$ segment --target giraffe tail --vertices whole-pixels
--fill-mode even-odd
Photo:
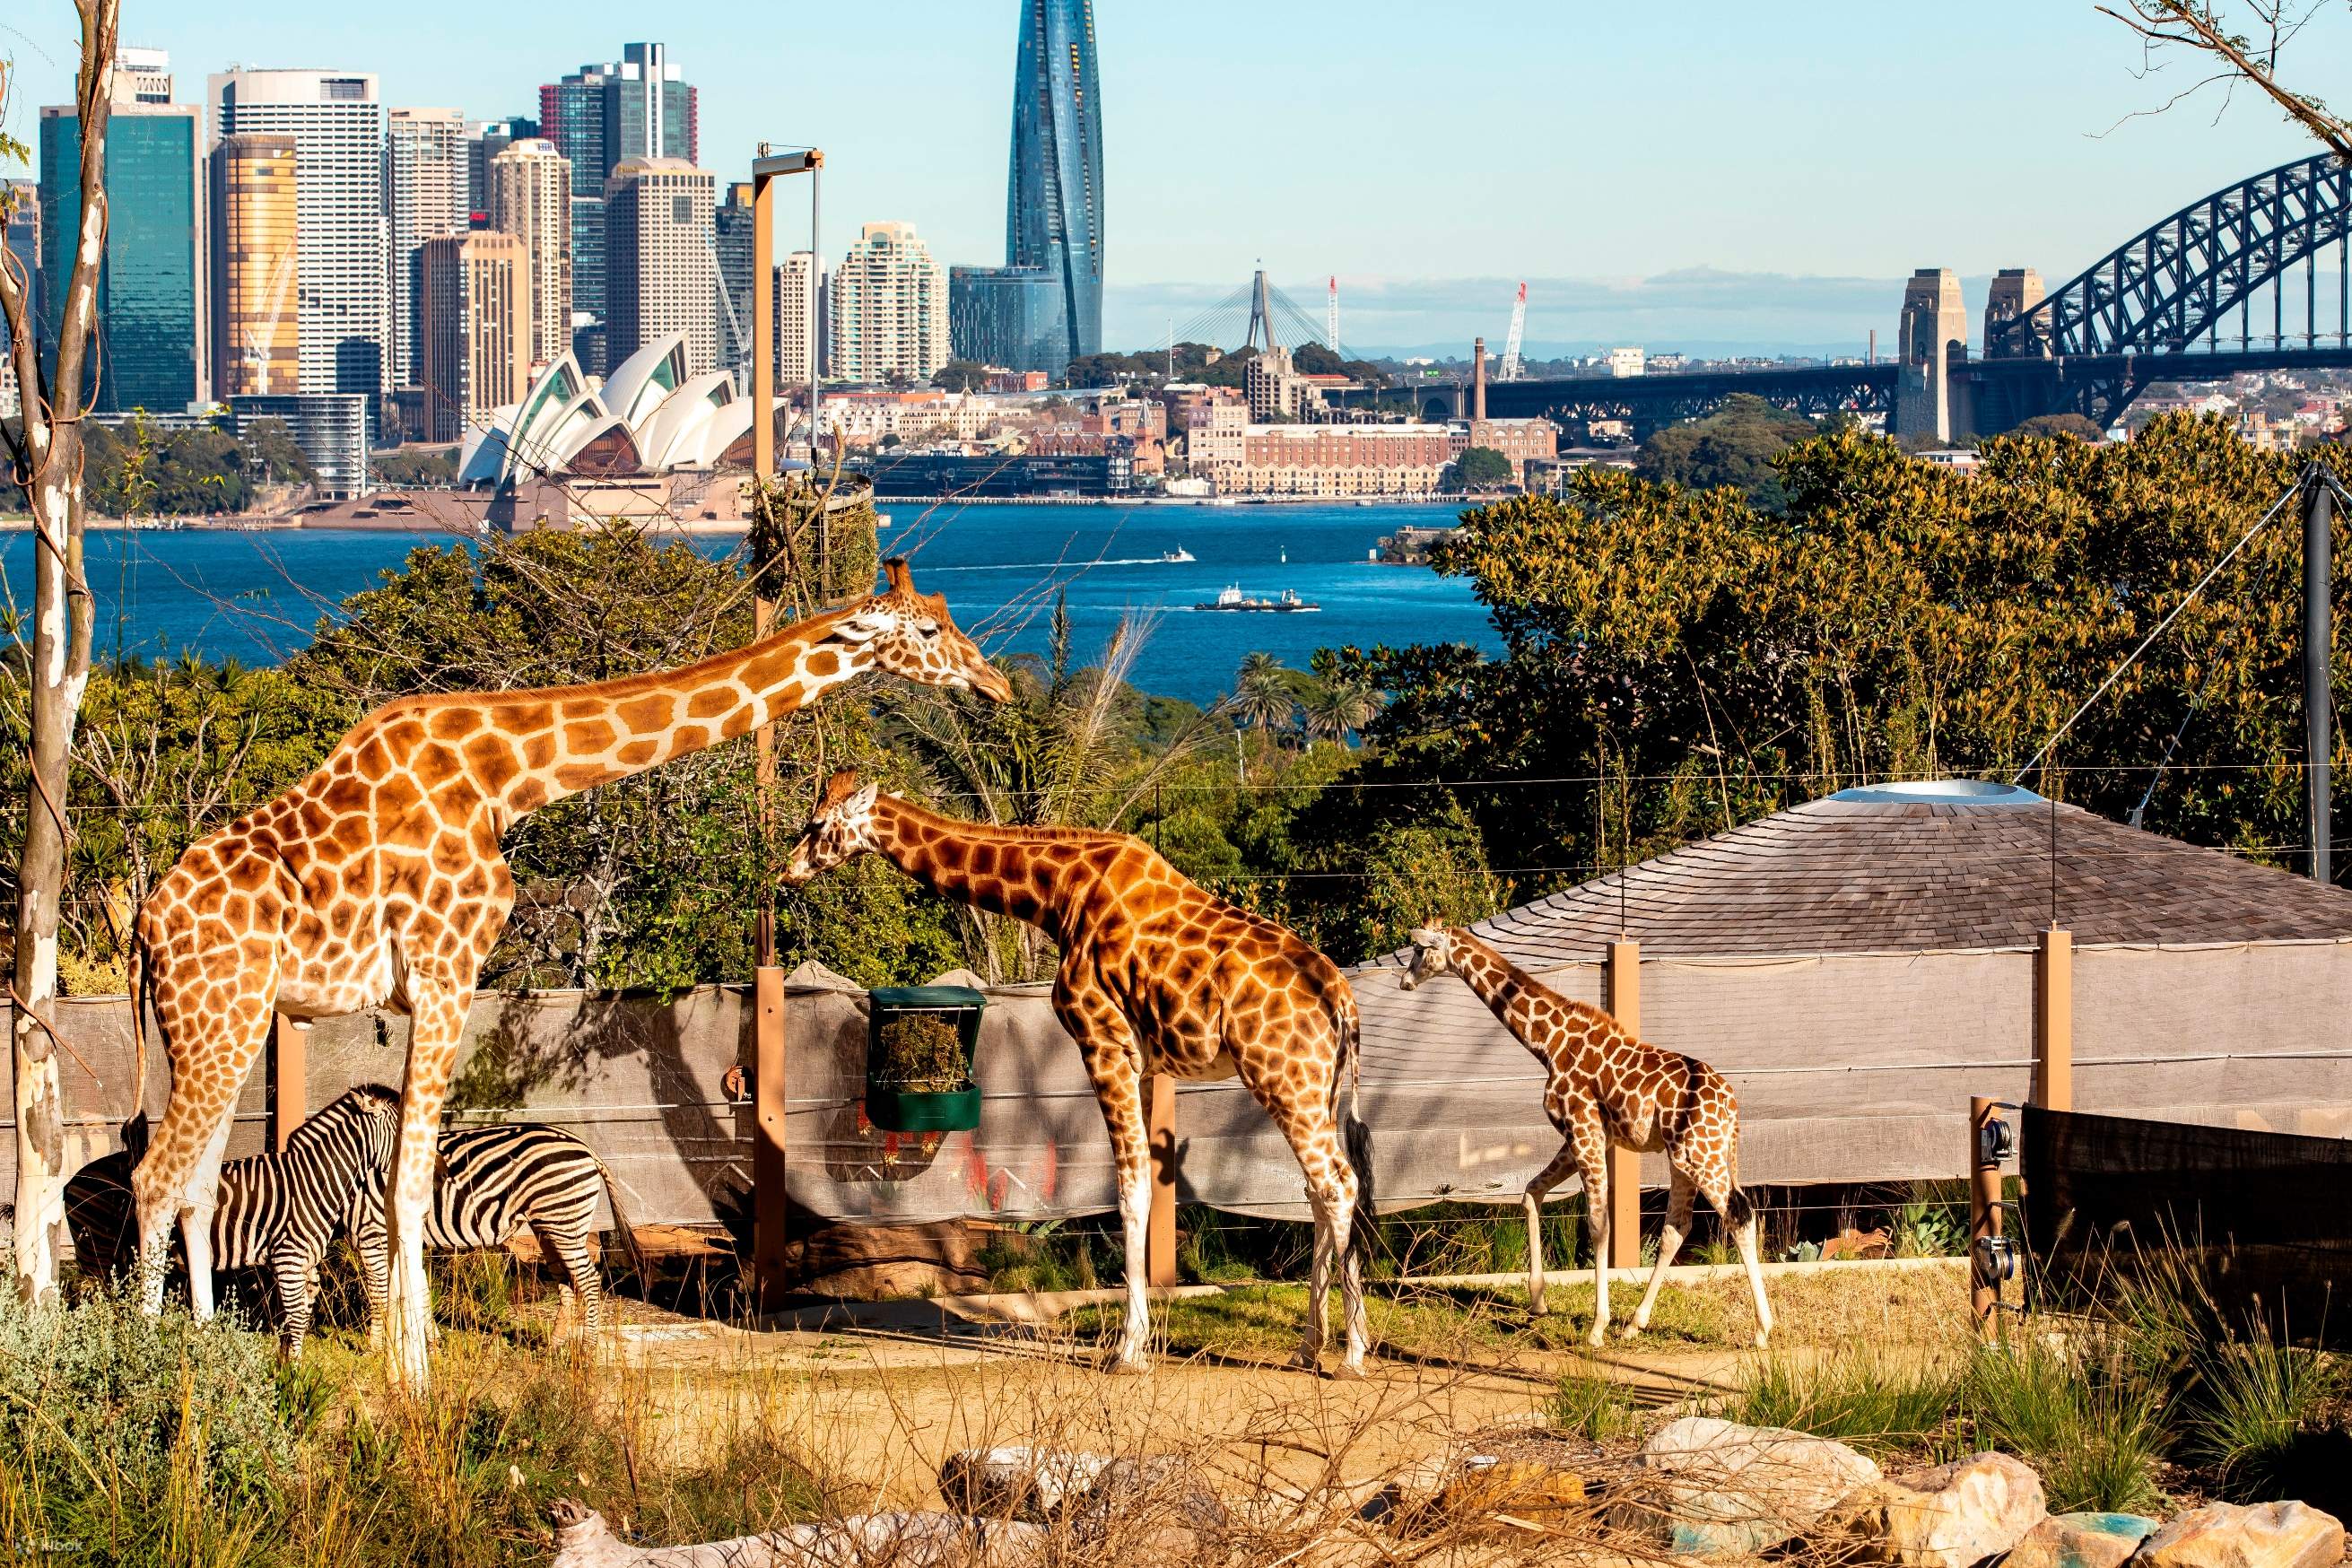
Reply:
[[[121,1128],[124,1147],[131,1153],[134,1163],[143,1156],[148,1140],[145,1089],[147,1083],[148,1049],[145,1019],[148,999],[146,946],[134,918],[125,948],[126,985],[129,996],[134,1061],[131,1089],[131,1104]]]
[[[1734,1186],[1726,1205],[1725,1222],[1729,1228],[1735,1230],[1746,1226],[1753,1216],[1755,1212],[1752,1201],[1744,1188]]]
[[[1360,1020],[1351,994],[1348,994],[1337,1018],[1349,1076],[1349,1106],[1341,1123],[1344,1147],[1357,1181],[1358,1194],[1350,1228],[1350,1248],[1363,1266],[1369,1268],[1372,1232],[1375,1225],[1374,1184],[1371,1133],[1360,1110]]]

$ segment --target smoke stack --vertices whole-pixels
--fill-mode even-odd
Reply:
[[[1870,329],[1868,336],[1868,343],[1866,363],[1874,366],[1876,363],[1875,347],[1875,329]]]
[[[1473,420],[1482,422],[1486,418],[1486,352],[1483,336],[1474,339]]]

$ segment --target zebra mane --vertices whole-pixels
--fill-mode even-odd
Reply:
[[[362,1083],[352,1087],[307,1118],[288,1136],[286,1153],[297,1153],[326,1141],[344,1134],[350,1128],[387,1113],[396,1117],[400,1103],[400,1092],[381,1083]]]

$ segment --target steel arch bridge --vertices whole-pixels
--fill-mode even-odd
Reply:
[[[2273,343],[2287,342],[2284,305],[2286,274],[2299,262],[2306,267],[2305,342],[2317,342],[2316,259],[2328,244],[2339,246],[2337,339],[2352,314],[2352,277],[2343,243],[2352,233],[2352,167],[2325,154],[2274,168],[2210,195],[2149,226],[2026,311],[1987,328],[1986,359],[2185,353],[2196,344],[2252,346],[2251,308],[2254,293],[2268,284],[2273,291]],[[2224,335],[2224,319],[2233,309],[2241,313],[2240,332]]]

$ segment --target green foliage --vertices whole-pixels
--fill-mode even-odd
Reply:
[[[2343,1401],[2352,1376],[2340,1360],[2286,1342],[2259,1326],[2246,1337],[2214,1347],[2200,1359],[2202,1373],[2199,1408],[2183,1446],[2187,1456],[2211,1468],[2224,1495],[2240,1501],[2303,1499],[2332,1510],[2352,1496],[2352,1427],[2347,1427]]]
[[[258,421],[245,443],[215,426],[161,432],[137,415],[116,426],[89,421],[83,424],[85,480],[89,504],[97,513],[111,516],[197,516],[243,511],[255,504],[257,483],[309,483],[316,475],[281,420]],[[0,475],[0,510],[19,510],[26,503],[11,479]]]
[[[1631,1434],[1639,1425],[1639,1417],[1627,1385],[1614,1379],[1567,1373],[1543,1405],[1548,1426],[1596,1443],[1609,1443]]]
[[[371,454],[371,466],[376,481],[383,486],[413,488],[446,487],[456,482],[458,451],[457,447],[401,447]]]
[[[1812,439],[1821,432],[1807,416],[1783,411],[1758,397],[1737,394],[1703,419],[1660,429],[1643,443],[1636,460],[1636,473],[1644,479],[1701,489],[1727,486],[1741,491],[1753,504],[1769,510],[1781,510],[1788,499],[1772,462],[1792,446]]]
[[[951,359],[931,376],[932,384],[947,391],[963,393],[985,389],[988,367],[982,362],[966,359]]]
[[[2051,1510],[2149,1511],[2162,1502],[2155,1473],[2165,1438],[2162,1419],[2168,1388],[2124,1332],[2101,1324],[2063,1348],[2037,1334],[1987,1347],[1971,1365],[1960,1396],[1977,1446],[2013,1454],[2032,1463],[2042,1475]]]
[[[1864,1347],[1853,1347],[1801,1363],[1772,1355],[1754,1364],[1725,1412],[1742,1424],[1790,1428],[1844,1442],[1874,1455],[1913,1451],[1926,1445],[1949,1416],[1956,1394],[1953,1377],[1935,1365]]]
[[[1457,488],[1465,490],[1494,489],[1513,484],[1517,478],[1516,468],[1504,454],[1491,447],[1474,446],[1466,448],[1456,460],[1455,474]]]
[[[2105,440],[2105,432],[2096,423],[2078,414],[2062,413],[2038,416],[2021,422],[2010,434],[2016,437],[2064,437],[2086,442],[2095,443]]]

